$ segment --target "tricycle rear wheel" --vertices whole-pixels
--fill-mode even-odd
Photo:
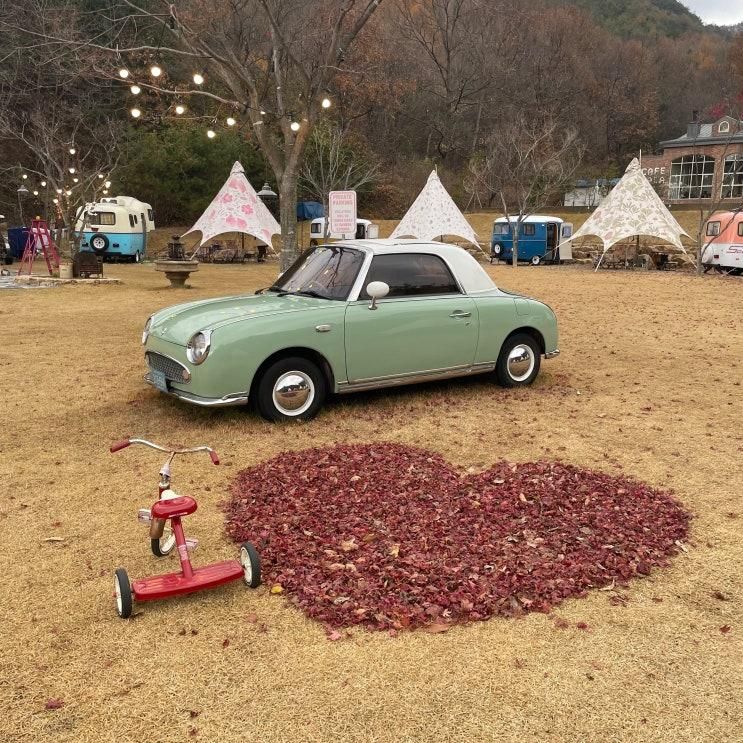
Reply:
[[[261,582],[261,564],[260,557],[256,549],[251,543],[246,541],[241,545],[240,552],[240,562],[243,568],[243,578],[245,583],[248,587],[255,588],[259,586]]]
[[[131,616],[133,605],[133,597],[130,583],[127,572],[124,568],[120,568],[115,571],[115,576],[114,583],[117,613],[120,618],[125,619]]]

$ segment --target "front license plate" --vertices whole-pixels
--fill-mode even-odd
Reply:
[[[151,370],[151,378],[154,386],[161,391],[168,392],[167,382],[166,377],[164,372],[155,370]]]

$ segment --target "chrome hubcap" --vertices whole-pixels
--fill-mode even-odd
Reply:
[[[535,355],[530,346],[523,344],[518,344],[509,353],[507,365],[509,375],[514,381],[518,382],[526,380],[534,369],[535,361]]]
[[[280,376],[273,387],[273,403],[282,414],[289,416],[298,416],[307,410],[314,400],[315,390],[312,380],[308,375],[300,371],[290,371]]]
[[[100,238],[94,238],[93,241],[93,247],[97,248],[98,249],[103,249],[105,245],[104,239]]]

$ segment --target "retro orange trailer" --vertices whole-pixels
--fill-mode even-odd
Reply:
[[[702,255],[702,261],[706,271],[712,268],[724,273],[743,273],[743,211],[734,211],[732,212],[719,212],[714,214],[707,220],[704,231],[704,243]]]

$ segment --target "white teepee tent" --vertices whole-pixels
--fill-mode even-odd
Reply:
[[[597,237],[602,241],[603,247],[602,257],[616,243],[629,237],[644,235],[651,236],[670,243],[686,253],[681,241],[682,236],[689,237],[664,204],[642,171],[636,157],[628,166],[622,178],[586,221],[568,240],[573,240],[590,235]]]
[[[410,236],[426,240],[431,240],[438,236],[447,235],[459,236],[479,246],[476,233],[456,205],[442,184],[436,172],[432,171],[425,186],[393,232],[391,238]]]
[[[247,180],[242,165],[235,161],[229,177],[214,199],[191,229],[181,237],[197,231],[202,233],[200,245],[218,235],[230,232],[239,232],[251,235],[271,246],[272,235],[280,233],[280,226]]]

